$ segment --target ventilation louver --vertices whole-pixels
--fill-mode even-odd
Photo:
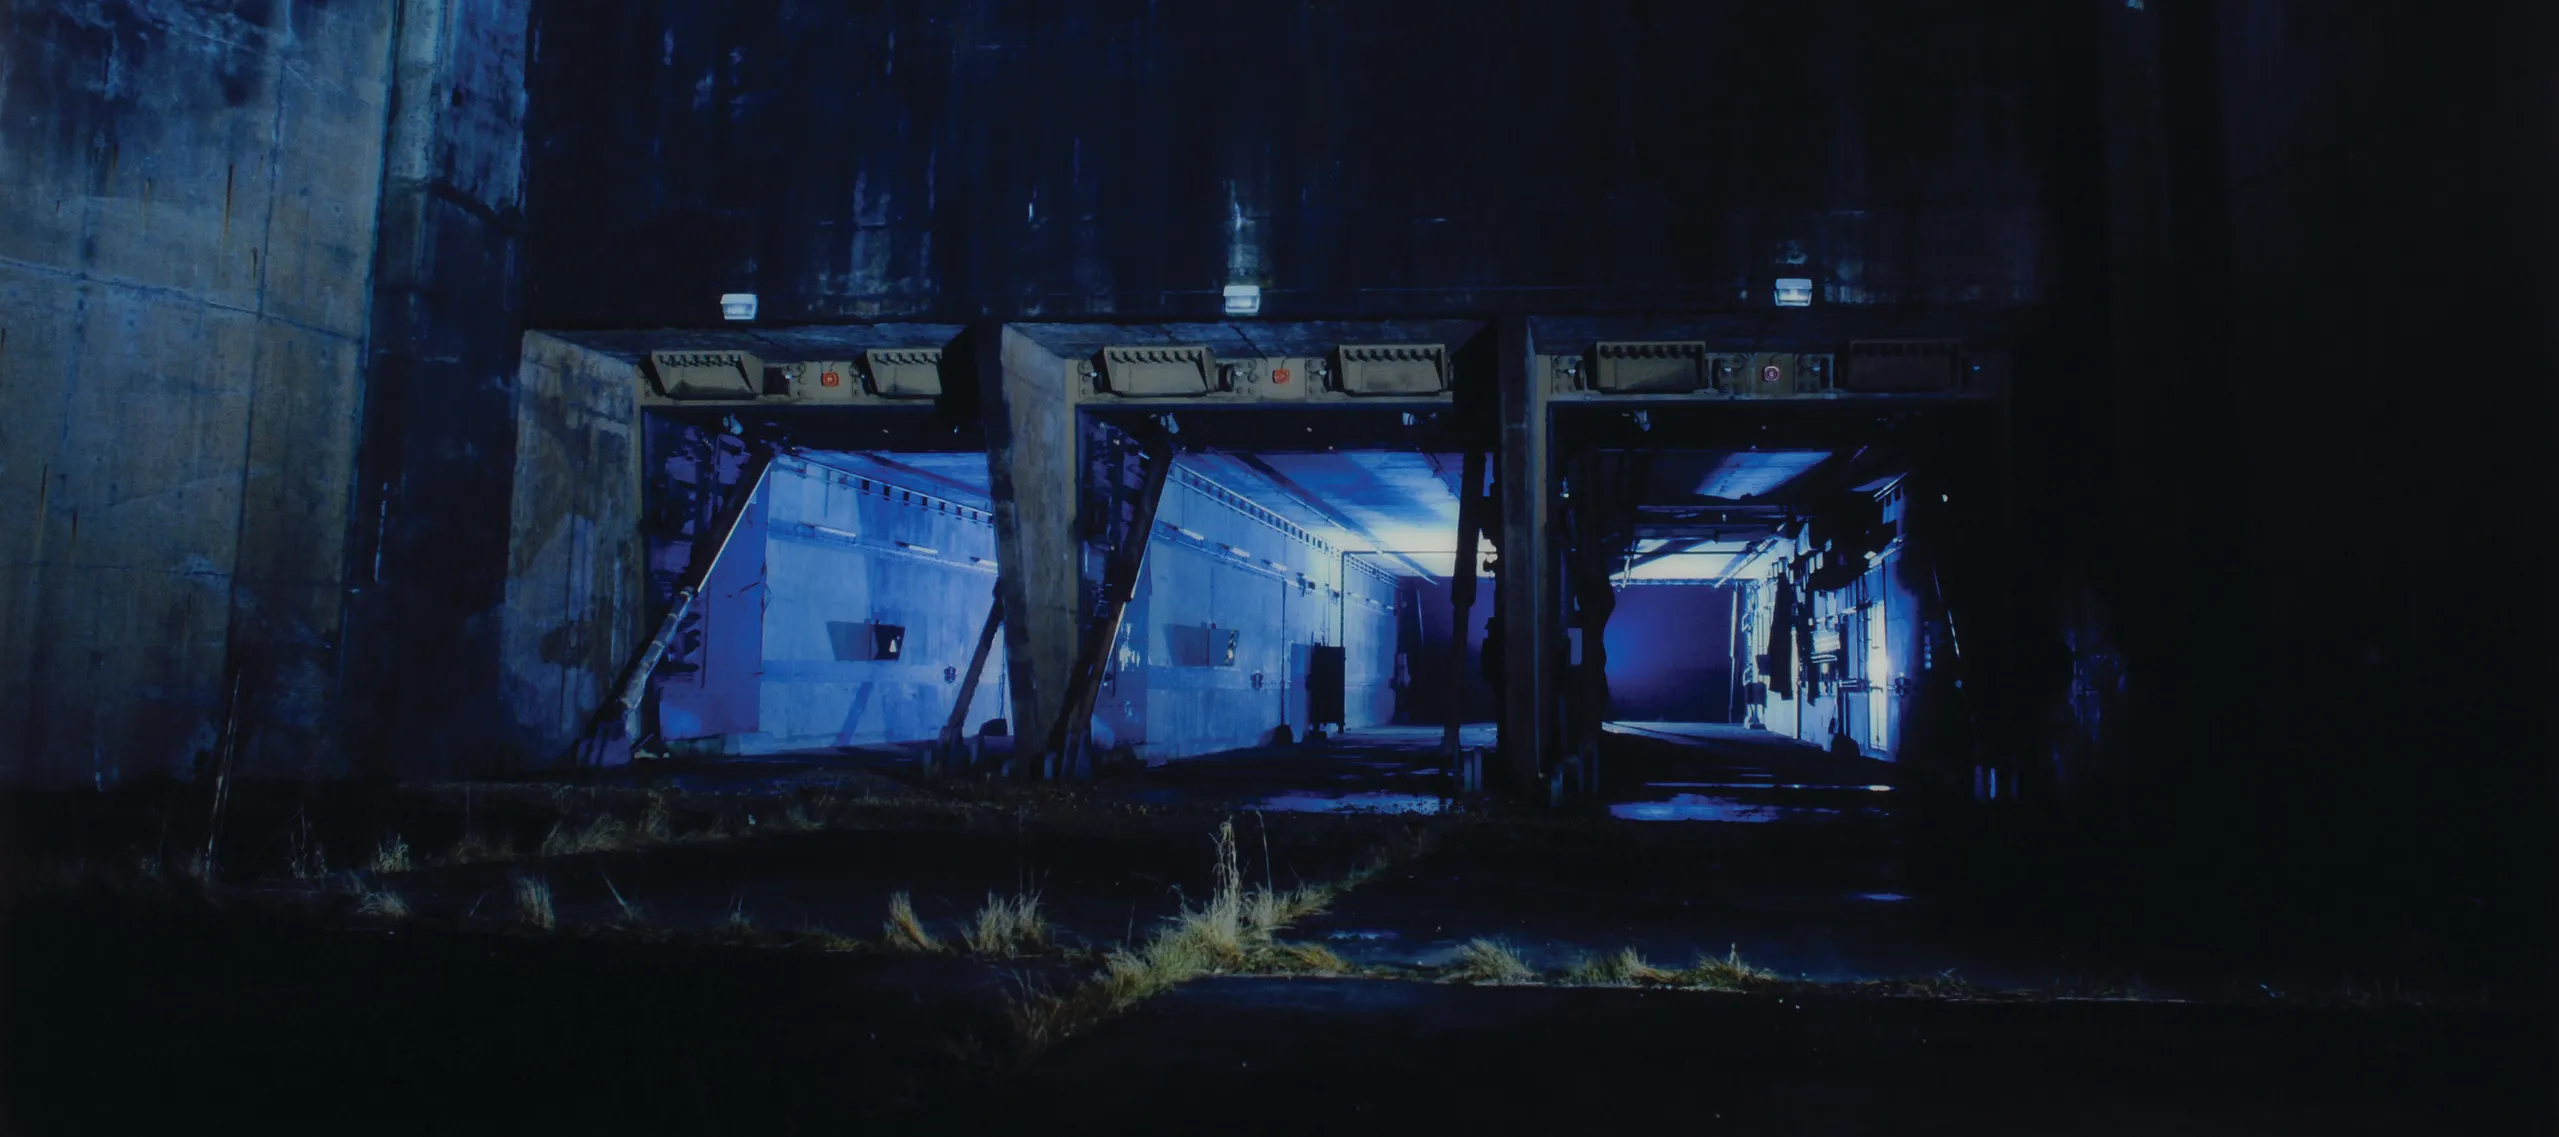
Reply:
[[[1435,395],[1447,391],[1445,349],[1439,344],[1408,344],[1404,345],[1344,345],[1339,348],[1339,390],[1351,395]]]
[[[1170,346],[1111,346],[1101,349],[1101,370],[1110,393],[1123,396],[1198,396],[1216,389],[1216,366],[1206,346],[1194,345]]]
[[[1596,345],[1594,375],[1598,390],[1621,393],[1686,393],[1713,386],[1707,367],[1708,351],[1702,342],[1600,342]]]
[[[943,352],[936,348],[914,348],[910,349],[873,349],[864,353],[873,393],[884,398],[938,398],[942,392],[941,366]]]
[[[650,359],[661,393],[674,399],[755,399],[762,393],[764,368],[762,362],[752,354],[730,351],[652,351]]]

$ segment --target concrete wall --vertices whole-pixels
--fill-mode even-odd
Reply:
[[[1612,719],[1722,722],[1731,715],[1731,591],[1705,585],[1636,585],[1619,588],[1605,635]]]
[[[0,561],[0,781],[95,784],[190,768],[237,709],[244,772],[278,774],[339,772],[337,654],[394,25],[388,5],[137,0],[73,5],[12,0],[0,19],[0,395],[0,531],[12,545]]]
[[[721,290],[756,291],[775,320],[880,319],[906,313],[1215,314],[1222,283],[1259,280],[1273,313],[1730,306],[1780,276],[1813,276],[1829,303],[2018,305],[2041,295],[2041,209],[2034,79],[2051,4],[1998,0],[1663,4],[1538,0],[1486,12],[1480,4],[1130,3],[827,5],[780,0],[580,2],[544,3],[534,178],[536,318],[547,327],[707,322]]]
[[[509,730],[500,662],[518,403],[514,386],[521,360],[526,69],[538,46],[527,32],[532,0],[399,0],[398,11],[394,109],[386,147],[374,166],[382,191],[352,562],[364,570],[351,596],[345,667],[350,706],[350,761],[360,770],[422,778],[494,772],[526,762]]]
[[[512,542],[500,626],[500,675],[509,744],[529,760],[547,760],[562,754],[586,727],[648,631],[643,510],[638,370],[628,362],[537,333],[527,336],[517,382],[518,426],[514,449],[519,463],[509,513]]]

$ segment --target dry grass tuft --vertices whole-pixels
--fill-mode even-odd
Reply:
[[[1459,960],[1447,977],[1462,982],[1500,984],[1534,983],[1538,976],[1509,946],[1497,940],[1479,938],[1469,942],[1460,949]]]
[[[1571,982],[1596,986],[1624,986],[1673,983],[1680,977],[1674,973],[1654,967],[1644,960],[1636,949],[1629,947],[1616,952],[1582,958],[1573,965],[1568,974]]]
[[[637,830],[639,837],[648,843],[659,844],[669,843],[674,839],[671,807],[668,797],[661,791],[651,791],[648,795]]]
[[[1724,957],[1702,956],[1695,965],[1677,975],[1677,981],[1685,985],[1714,990],[1745,990],[1765,986],[1778,980],[1773,972],[1747,964],[1739,958],[1736,945],[1728,945],[1728,955]]]
[[[985,905],[976,914],[974,925],[964,935],[970,950],[980,955],[1009,957],[1039,951],[1050,943],[1050,930],[1040,911],[1038,893],[1022,893],[1006,899],[990,892]]]
[[[448,865],[458,865],[485,862],[514,860],[516,856],[513,839],[503,833],[495,837],[474,831],[467,831],[443,860]]]
[[[631,848],[635,843],[630,828],[609,814],[597,817],[581,828],[571,831],[566,820],[554,825],[539,846],[539,856],[547,857],[613,851]]]
[[[642,907],[624,896],[608,877],[603,877],[604,882],[617,909],[614,926],[630,930],[647,929],[649,922]]]
[[[1100,973],[1062,995],[1025,984],[1012,1009],[1017,1036],[1026,1048],[1035,1050],[1076,1033],[1157,994],[1195,978],[1221,973],[1340,974],[1352,971],[1351,965],[1322,945],[1281,943],[1273,935],[1292,921],[1317,912],[1339,894],[1336,886],[1302,888],[1283,894],[1268,888],[1245,891],[1231,823],[1224,823],[1213,836],[1212,888],[1208,897],[1165,922],[1143,945],[1109,952]]]
[[[945,947],[927,931],[914,912],[909,894],[902,890],[891,895],[888,906],[889,914],[883,928],[883,942],[892,950],[925,953],[940,953]]]
[[[357,912],[361,915],[387,919],[407,919],[412,913],[404,898],[394,890],[378,887],[365,887],[358,894]]]
[[[1354,970],[1352,965],[1330,949],[1320,944],[1302,943],[1274,944],[1267,958],[1273,970],[1290,973],[1321,974],[1333,975],[1348,974]]]
[[[375,852],[370,865],[371,870],[377,874],[409,872],[413,867],[410,848],[397,833],[386,836]]]
[[[550,930],[557,926],[551,889],[544,878],[520,876],[513,877],[513,890],[519,919],[527,926],[541,930]]]

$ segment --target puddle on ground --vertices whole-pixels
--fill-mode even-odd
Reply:
[[[1795,816],[1838,814],[1838,809],[1772,806],[1707,795],[1682,793],[1672,795],[1668,801],[1616,803],[1608,808],[1612,817],[1636,821],[1701,821],[1747,823],[1772,822]]]
[[[1697,782],[1663,781],[1645,783],[1650,788],[1681,789],[1730,789],[1753,790],[1771,789],[1788,790],[1838,790],[1889,791],[1892,787],[1885,785],[1857,785],[1817,783],[1730,782]]]
[[[1443,802],[1437,796],[1370,791],[1335,794],[1295,791],[1278,794],[1261,800],[1248,807],[1277,812],[1337,813],[1373,812],[1378,813],[1434,814],[1440,813]]]

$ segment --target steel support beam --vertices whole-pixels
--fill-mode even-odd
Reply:
[[[952,712],[938,739],[936,756],[940,765],[948,769],[961,752],[963,734],[975,691],[1003,621],[1002,589],[1000,583],[993,593],[989,611],[983,623],[969,664],[959,686]]]
[[[578,753],[581,764],[600,765],[605,749],[616,742],[626,744],[638,740],[638,715],[655,668],[661,663],[677,631],[708,578],[725,553],[768,474],[778,451],[770,441],[750,442],[746,463],[735,487],[719,514],[694,540],[686,570],[679,579],[668,608],[651,639],[644,644],[618,684],[615,697],[600,708]]]

